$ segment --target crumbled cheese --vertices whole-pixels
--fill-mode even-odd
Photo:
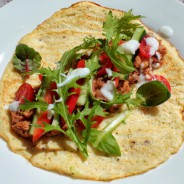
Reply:
[[[121,46],[123,49],[125,53],[134,55],[137,49],[139,48],[140,44],[137,40],[130,40],[126,42],[121,45]]]
[[[15,101],[10,104],[9,105],[9,109],[10,111],[17,112],[19,108],[20,101]]]
[[[83,78],[89,75],[90,74],[90,70],[87,68],[78,68],[74,70],[67,74],[69,75],[65,76],[67,78],[62,82],[57,84],[57,87],[61,87],[65,85],[75,78],[79,77],[77,78]],[[62,73],[61,75],[63,75]]]
[[[100,91],[105,98],[108,98],[106,99],[110,101],[113,100],[114,96],[114,87],[115,87],[113,82],[109,80],[109,82],[108,80],[106,84],[104,84],[104,85],[100,90]]]

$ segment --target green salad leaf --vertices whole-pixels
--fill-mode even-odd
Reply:
[[[24,44],[18,44],[16,48],[15,55],[14,55],[12,60],[14,67],[18,70],[19,70],[22,75],[26,75],[29,72],[40,67],[40,62],[42,58],[41,58],[40,54],[33,49]]]

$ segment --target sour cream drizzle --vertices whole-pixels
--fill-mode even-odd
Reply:
[[[89,75],[90,74],[90,70],[87,68],[78,68],[74,70],[69,73],[65,76],[67,78],[62,82],[57,84],[57,86],[58,88],[63,86],[65,85],[75,78],[83,78]],[[62,73],[61,75],[63,75]]]
[[[160,28],[158,32],[161,33],[159,34],[166,38],[171,38],[169,37],[173,36],[174,31],[173,30],[170,26],[165,25],[161,27]]]
[[[128,53],[126,54],[130,54],[134,55],[136,50],[139,48],[140,44],[137,40],[130,40],[126,42],[121,45],[122,49],[123,47],[124,52]]]
[[[108,80],[106,84],[104,84],[104,85],[100,90],[100,91],[105,98],[108,98],[106,99],[110,101],[113,100],[114,96],[114,83],[113,82],[109,80],[109,82]]]
[[[17,112],[19,107],[20,101],[15,101],[9,104],[9,110],[15,112]]]
[[[106,68],[106,72],[109,78],[110,77],[112,76],[112,70],[108,68]]]
[[[157,39],[156,39],[153,37],[148,37],[146,38],[145,39],[146,43],[149,47],[150,45],[150,53],[148,53],[152,56],[155,54],[159,47],[159,43],[158,43]]]

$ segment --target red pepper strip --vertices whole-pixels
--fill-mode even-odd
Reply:
[[[122,45],[125,41],[124,40],[120,40],[118,44],[118,46]]]
[[[48,119],[48,111],[44,111],[46,112],[43,112],[39,118],[38,117],[37,124],[42,126],[43,128],[44,126],[43,122],[44,123],[50,124],[52,121],[52,119]],[[36,128],[34,129],[33,138],[33,142],[37,141],[44,133],[44,129],[40,128]]]
[[[66,103],[67,107],[68,105],[68,110],[71,115],[74,110],[76,106],[78,98],[79,98],[80,92],[80,88],[72,88],[71,87],[70,92],[73,92],[76,93],[71,95],[67,98]]]
[[[46,90],[46,93],[44,97],[44,101],[48,103],[48,104],[52,104],[55,96],[56,100],[57,98],[57,93],[54,91],[52,90],[57,89],[57,86],[55,82],[51,82],[50,85],[49,89]]]
[[[43,79],[43,75],[41,74],[39,75],[38,76],[40,81],[44,80]]]
[[[77,63],[77,68],[84,68],[85,66],[85,61],[86,60],[82,59]]]
[[[99,125],[104,119],[104,117],[100,116],[96,115],[98,116],[94,116],[92,119],[92,121],[96,121],[96,123],[95,123],[90,127],[94,128],[97,128]]]
[[[115,77],[113,81],[114,81],[116,89],[118,87],[119,83],[119,77]]]
[[[33,87],[29,84],[27,83],[23,83],[25,84],[21,85],[16,93],[15,101],[16,99],[16,101],[20,101],[20,104],[23,104],[24,102],[24,98],[30,101],[33,101],[35,96]]]
[[[101,69],[100,67],[98,71],[97,72],[98,77],[99,76],[103,76],[107,74],[106,69],[107,68],[108,68],[112,69],[113,67],[113,65],[110,59],[107,55],[108,54],[102,53],[100,57],[100,60],[102,65]]]

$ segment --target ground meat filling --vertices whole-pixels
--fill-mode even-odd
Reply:
[[[27,110],[25,111],[20,111],[16,112],[10,111],[11,115],[11,127],[17,134],[22,135],[20,136],[27,138],[32,136],[29,133],[30,125],[34,111],[32,110]]]

